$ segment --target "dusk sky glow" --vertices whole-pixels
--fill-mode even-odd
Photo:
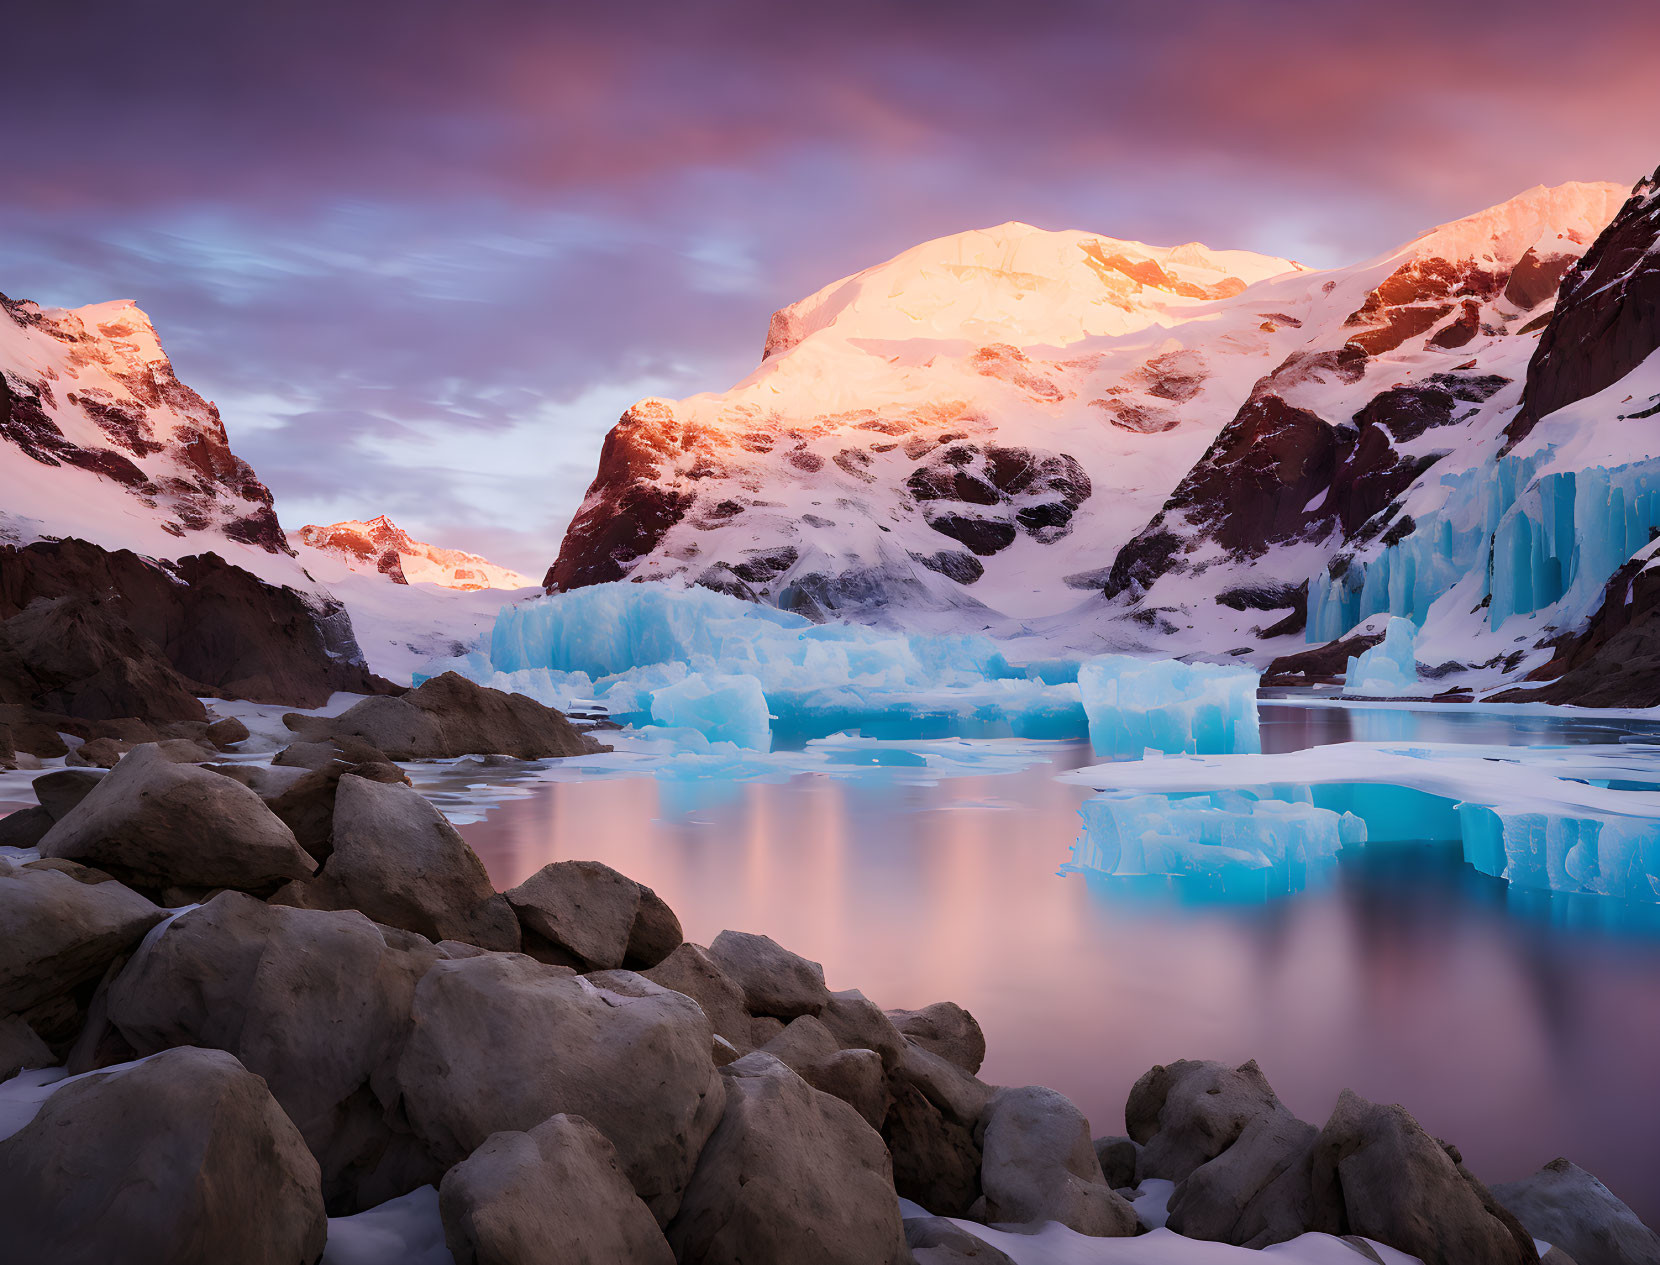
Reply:
[[[182,378],[220,404],[234,445],[274,490],[285,527],[386,513],[419,536],[540,575],[587,482],[604,432],[636,397],[725,389],[758,361],[770,310],[928,238],[1012,219],[1163,243],[1248,248],[1321,266],[1352,262],[1542,182],[1638,179],[1660,155],[1660,9],[1651,3],[1396,3],[915,3],[797,7],[772,4],[43,5],[8,23],[7,177],[0,187],[0,292],[57,306],[131,297],[151,314]]]

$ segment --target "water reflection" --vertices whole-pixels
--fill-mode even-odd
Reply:
[[[1453,848],[1403,848],[1348,851],[1292,896],[1209,892],[1169,879],[1094,880],[1056,875],[1080,826],[1076,808],[1090,791],[1053,781],[1055,769],[1093,761],[1081,744],[1056,746],[1054,765],[925,785],[899,784],[876,770],[854,781],[809,774],[780,783],[660,783],[644,776],[548,785],[463,830],[501,885],[518,882],[551,859],[596,857],[653,886],[678,910],[690,938],[705,943],[726,926],[762,931],[825,963],[832,987],[858,986],[884,1006],[917,1006],[946,996],[970,1007],[985,1027],[991,1052],[983,1075],[996,1083],[1050,1083],[1076,1099],[1101,1133],[1120,1130],[1127,1089],[1153,1063],[1181,1057],[1256,1058],[1296,1111],[1321,1119],[1345,1085],[1378,1100],[1406,1102],[1432,1132],[1458,1142],[1478,1174],[1503,1181],[1565,1152],[1591,1169],[1649,1218],[1660,1218],[1660,1085],[1660,910],[1518,892],[1468,869]],[[1265,747],[1381,736],[1390,715],[1265,708]],[[1465,741],[1505,741],[1491,719],[1457,718]]]

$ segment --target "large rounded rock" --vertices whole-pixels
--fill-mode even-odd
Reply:
[[[77,1078],[50,1094],[32,1121],[0,1145],[0,1190],[8,1209],[4,1230],[7,1259],[72,1265],[110,1262],[137,1265],[308,1265],[320,1258],[328,1231],[317,1165],[297,1131],[260,1080],[225,1052],[177,1048],[117,1071]]]
[[[1595,1176],[1564,1158],[1555,1159],[1527,1178],[1492,1186],[1492,1195],[1521,1222],[1529,1234],[1566,1251],[1580,1265],[1660,1265],[1660,1235],[1646,1225]]]
[[[650,887],[639,884],[640,902],[625,950],[623,966],[633,970],[644,970],[657,965],[667,958],[683,941],[683,928],[672,908]]]
[[[1311,1230],[1364,1236],[1418,1257],[1427,1265],[1531,1265],[1538,1257],[1530,1236],[1445,1145],[1430,1137],[1401,1106],[1374,1104],[1345,1089],[1313,1148]]]
[[[1048,1088],[1032,1086],[997,1091],[988,1105],[983,1121],[981,1182],[986,1202],[987,1222],[1018,1223],[1057,1221],[1082,1234],[1105,1238],[1136,1234],[1138,1221],[1132,1205],[1107,1186],[1093,1147],[1086,1118],[1067,1098]]]
[[[613,1143],[583,1118],[559,1114],[527,1131],[496,1133],[445,1175],[439,1192],[446,1240],[457,1265],[536,1265],[556,1261],[563,1265],[673,1265],[674,1257],[653,1216],[624,1176]]]
[[[1240,1135],[1251,1119],[1284,1109],[1253,1059],[1235,1069],[1219,1062],[1182,1060],[1168,1065],[1157,1065],[1142,1076],[1131,1090],[1125,1111],[1128,1135],[1141,1146],[1138,1179],[1157,1178],[1180,1182],[1200,1165],[1223,1153]]]
[[[904,1224],[906,1242],[917,1265],[1016,1265],[1011,1257],[944,1217],[927,1216],[906,1218]]]
[[[482,862],[440,812],[421,793],[401,784],[376,782],[348,774],[340,778],[334,804],[331,853],[318,877],[287,886],[273,899],[306,908],[357,909],[378,922],[412,931],[436,941],[454,939],[509,952],[519,948],[519,928],[511,908],[494,890]]]
[[[888,1015],[855,988],[831,993],[831,999],[818,1016],[844,1049],[874,1049],[880,1056],[885,1068],[891,1070],[899,1064],[906,1050],[906,1042]]]
[[[607,749],[573,728],[562,714],[527,697],[486,688],[449,671],[399,696],[370,697],[335,718],[321,718],[292,714],[283,718],[286,724],[308,741],[357,739],[379,749],[395,760],[441,758],[473,754],[499,753],[526,759],[587,754]]]
[[[1136,1173],[1140,1146],[1128,1137],[1120,1135],[1109,1135],[1094,1139],[1094,1148],[1105,1178],[1109,1185],[1116,1189],[1137,1186]]]
[[[1319,1130],[1281,1108],[1254,1116],[1222,1154],[1196,1168],[1176,1186],[1167,1204],[1169,1229],[1186,1236],[1258,1248],[1296,1238],[1312,1224],[1311,1173],[1313,1149]]]
[[[746,1008],[743,990],[717,964],[706,949],[692,943],[683,943],[656,966],[642,972],[646,978],[661,986],[690,997],[698,1003],[710,1021],[716,1034],[722,1037],[742,1055],[754,1048],[753,1021]]]
[[[559,1112],[584,1116],[612,1141],[633,1186],[661,1223],[674,1213],[699,1152],[721,1113],[721,1082],[712,1060],[710,1023],[693,1000],[632,975],[634,996],[599,987],[563,968],[548,966],[521,955],[487,954],[436,963],[414,992],[413,1027],[397,1069],[397,1081],[413,1126],[441,1161],[455,1163],[498,1131],[523,1131]]]
[[[641,886],[612,868],[595,861],[570,860],[551,863],[505,894],[526,933],[527,951],[540,958],[581,970],[617,969],[623,965],[641,902]]]
[[[911,1044],[888,1076],[891,1102],[881,1130],[892,1156],[896,1193],[942,1215],[965,1216],[981,1196],[980,1176],[982,1152],[976,1133],[992,1091],[958,1066]]]
[[[416,936],[377,926],[358,912],[311,911],[268,905],[240,893],[226,892],[177,918],[141,948],[107,990],[106,1013],[111,1026],[141,1055],[185,1044],[224,1049],[265,1080],[321,1164],[331,1210],[355,1211],[435,1179],[443,1167],[430,1161],[402,1120],[394,1069],[407,1031],[416,983],[440,952]]]
[[[138,943],[167,914],[145,898],[116,882],[86,883],[55,869],[15,867],[0,859],[0,969],[0,1015],[28,1011],[100,976],[112,960]]]
[[[173,763],[152,744],[133,750],[49,831],[41,844],[42,855],[70,858],[102,869],[142,887],[185,887],[269,890],[285,880],[308,877],[317,869],[315,860],[299,846],[290,830],[253,791],[208,769]]]
[[[40,804],[55,822],[61,819],[83,799],[106,775],[102,770],[86,768],[64,768],[33,779],[32,788]]]
[[[891,1010],[887,1012],[895,1027],[903,1036],[933,1053],[947,1059],[971,1074],[977,1074],[985,1059],[986,1043],[980,1026],[970,1013],[955,1003],[947,1001],[935,1003],[918,1010]]]
[[[709,946],[710,957],[744,991],[746,1007],[752,1015],[773,1017],[786,1022],[802,1014],[818,1014],[831,1002],[821,965],[792,953],[765,935],[725,930]]]
[[[754,1262],[789,1262],[793,1265],[899,1265],[910,1260],[894,1194],[888,1157],[880,1139],[849,1105],[817,1091],[773,1057],[757,1052],[732,1063],[720,1073],[727,1085],[725,1111],[703,1151],[677,1217],[667,1231],[681,1265],[749,1265]]]

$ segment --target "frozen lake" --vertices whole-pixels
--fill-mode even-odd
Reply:
[[[1515,890],[1464,865],[1456,846],[1380,846],[1346,851],[1331,870],[1294,895],[1219,898],[1178,879],[1062,876],[1088,789],[1056,782],[1055,773],[1095,761],[1086,744],[1051,743],[1024,769],[926,782],[916,769],[871,768],[853,777],[805,773],[774,782],[660,781],[646,774],[539,783],[462,830],[503,887],[555,859],[597,858],[654,887],[679,912],[689,938],[705,944],[725,927],[763,932],[824,964],[831,988],[859,987],[882,1006],[916,1006],[947,997],[971,1009],[988,1036],[987,1081],[1054,1085],[1086,1110],[1096,1133],[1119,1132],[1128,1088],[1150,1065],[1183,1057],[1259,1061],[1280,1095],[1305,1118],[1320,1122],[1345,1085],[1372,1099],[1404,1102],[1432,1132],[1458,1144],[1478,1176],[1507,1181],[1563,1153],[1597,1174],[1650,1222],[1660,1213],[1660,907]],[[1348,740],[1416,740],[1492,744],[1607,742],[1660,728],[1616,721],[1264,703],[1263,748],[1271,753]]]

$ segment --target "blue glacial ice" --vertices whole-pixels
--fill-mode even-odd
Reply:
[[[1308,791],[1286,793],[1285,799],[1240,789],[1167,795],[1108,792],[1089,798],[1079,809],[1085,828],[1072,850],[1073,868],[1108,875],[1157,875],[1224,878],[1231,874],[1259,872],[1278,892],[1300,887],[1310,868],[1332,858],[1341,848],[1366,842],[1366,824],[1352,813],[1318,807]]]
[[[1123,759],[1136,758],[1148,749],[1170,754],[1188,753],[1207,754],[1250,752],[1261,750],[1256,700],[1258,673],[1248,666],[1137,659],[1129,656],[1103,655],[1084,662],[1077,677],[1089,726],[1089,737],[1097,754]]]
[[[1387,621],[1383,641],[1348,660],[1344,693],[1368,697],[1390,697],[1421,693],[1415,658],[1416,626],[1409,618],[1395,616]]]
[[[700,588],[627,582],[595,586],[502,608],[487,652],[430,665],[426,676],[450,668],[490,686],[529,695],[564,710],[602,712],[623,725],[677,730],[761,752],[847,731],[878,739],[989,737],[1072,739],[1099,732],[1106,752],[1138,757],[1143,749],[1216,751],[1256,749],[1255,676],[1249,669],[1120,659],[1048,660],[1021,667],[1013,665],[987,636],[910,634],[841,623],[814,624],[801,617]]]
[[[1344,845],[1437,842],[1457,843],[1473,868],[1519,887],[1660,903],[1660,749],[1633,743],[1563,747],[1487,747],[1456,744],[1346,743],[1283,754],[1188,757],[1104,764],[1061,776],[1118,798],[1148,802],[1135,829],[1158,836],[1175,833],[1190,849],[1214,837],[1237,849],[1257,826],[1263,803],[1273,800],[1360,823],[1338,827]],[[1247,801],[1219,798],[1195,815],[1184,796],[1248,796]],[[1111,858],[1111,848],[1089,844],[1076,864]],[[1167,800],[1172,828],[1158,825],[1158,800]],[[1197,872],[1169,867],[1159,873]]]

